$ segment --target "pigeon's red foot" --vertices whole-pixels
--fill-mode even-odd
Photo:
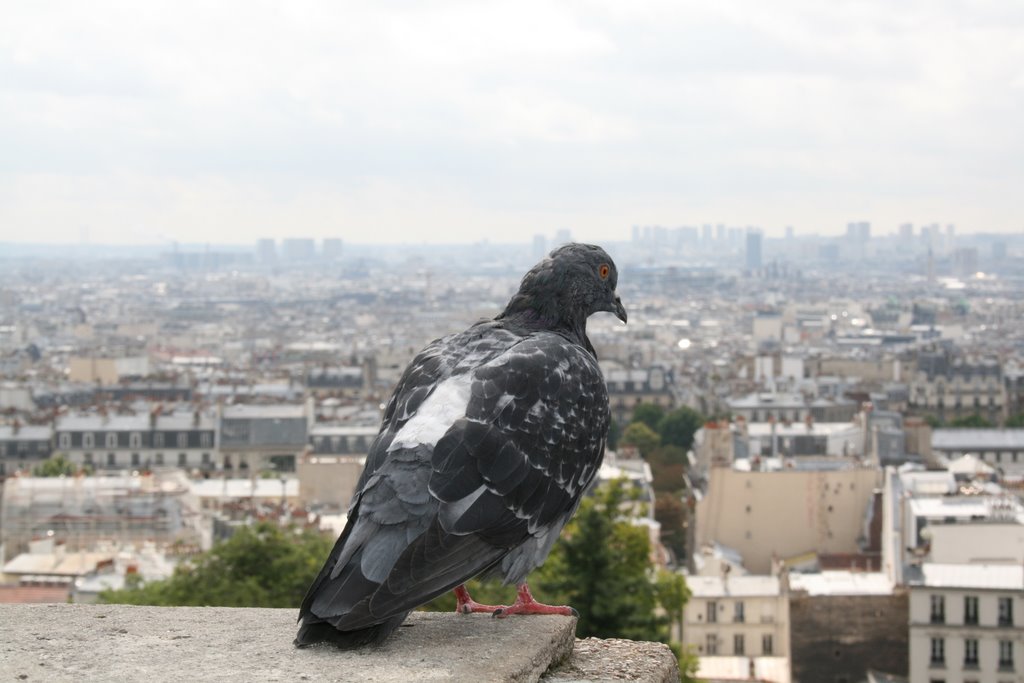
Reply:
[[[539,603],[533,597],[526,583],[517,586],[517,600],[512,606],[500,606],[492,612],[494,617],[502,618],[515,614],[549,614],[579,617],[578,611],[568,606],[555,606]]]
[[[494,613],[499,610],[508,608],[504,606],[499,606],[485,605],[478,603],[471,598],[464,584],[455,587],[454,591],[457,601],[456,612],[461,614],[482,613]]]

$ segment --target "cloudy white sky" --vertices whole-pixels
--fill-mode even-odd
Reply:
[[[790,224],[799,232],[838,233],[849,220],[870,220],[880,234],[905,221],[956,223],[959,231],[1024,231],[1024,4],[1018,0],[771,0],[560,2],[526,0],[446,2],[77,1],[0,2],[0,241],[165,243],[169,241],[250,243],[258,237],[335,236],[354,242],[520,240],[562,228],[591,240],[626,238],[632,224],[760,225],[772,235]]]

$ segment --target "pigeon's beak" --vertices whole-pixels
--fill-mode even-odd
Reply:
[[[623,305],[619,296],[615,293],[611,311],[624,323],[627,323],[627,313]]]

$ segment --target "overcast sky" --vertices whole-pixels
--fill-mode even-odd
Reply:
[[[65,2],[0,0],[0,241],[165,243],[182,242],[252,243],[257,237],[332,236],[355,242],[522,240],[568,227],[578,239],[625,239],[632,224],[693,225],[708,222],[837,234],[852,220],[871,220],[875,234],[892,232],[901,221],[956,223],[958,232],[1024,232],[1024,3],[1019,0],[771,0],[563,2],[320,2],[76,0]]]

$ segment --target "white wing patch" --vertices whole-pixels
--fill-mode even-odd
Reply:
[[[420,444],[434,446],[458,419],[465,417],[471,394],[472,375],[468,373],[463,375],[452,377],[440,383],[422,404],[411,419],[407,421],[395,436],[388,450],[392,451],[402,448],[411,448]]]

